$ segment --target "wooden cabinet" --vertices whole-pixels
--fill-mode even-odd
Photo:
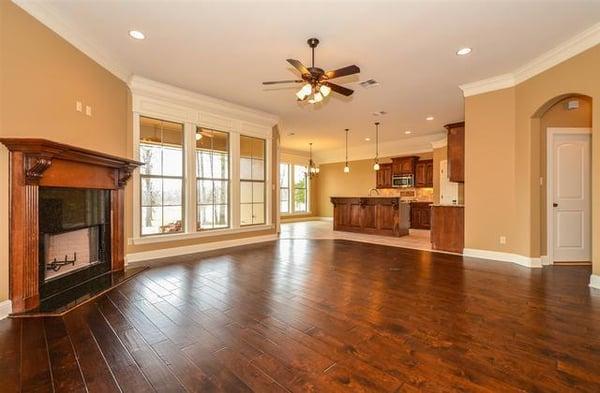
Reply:
[[[431,229],[431,202],[411,202],[411,220],[410,227],[414,229]]]
[[[437,206],[433,205],[431,209],[431,240],[433,249],[447,251],[457,253],[462,253],[464,246],[464,208],[461,206]]]
[[[415,168],[415,187],[433,187],[433,160],[421,160],[416,163]]]
[[[451,182],[464,182],[464,166],[465,144],[465,122],[454,123],[445,125],[447,132],[447,146],[448,168],[448,175]]]
[[[384,164],[380,164],[380,168],[376,175],[376,188],[392,188],[392,163],[386,163]]]
[[[407,157],[402,157],[392,158],[392,175],[396,176],[411,175],[415,175],[415,170],[416,162],[418,161],[418,157],[412,156]]]
[[[409,235],[410,217],[410,205],[406,203],[401,203],[400,197],[331,197],[331,201],[334,206],[333,223],[334,230],[357,232],[398,237]]]

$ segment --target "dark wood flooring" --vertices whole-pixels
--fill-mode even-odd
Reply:
[[[531,270],[514,265],[340,240],[285,240],[172,260],[173,264],[157,266],[62,317],[0,320],[0,392],[132,392],[237,391],[422,392],[600,391],[600,292],[588,289],[590,267],[553,267]]]

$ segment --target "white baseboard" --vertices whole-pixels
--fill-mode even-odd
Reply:
[[[471,249],[465,248],[463,251],[463,255],[469,257],[499,261],[504,262],[509,262],[517,264],[523,266],[531,268],[541,268],[542,266],[541,258],[536,258],[528,257],[517,254],[494,251],[477,249]]]
[[[238,239],[204,243],[185,246],[168,248],[150,251],[146,251],[128,254],[125,259],[128,266],[144,265],[142,262],[158,259],[176,256],[191,254],[209,251],[226,248],[252,244],[277,240],[279,235],[273,234],[271,235],[257,236]]]
[[[590,280],[589,287],[597,289],[600,289],[600,275],[596,275],[592,274],[590,277]]]
[[[5,318],[10,314],[12,313],[12,302],[9,300],[5,300],[7,301],[0,302],[0,320],[4,319]]]
[[[324,216],[318,218],[320,219],[318,220],[322,221],[333,222],[333,217],[322,217]]]
[[[553,264],[550,261],[548,256],[546,255],[544,255],[540,257],[540,259],[542,266],[548,266]]]

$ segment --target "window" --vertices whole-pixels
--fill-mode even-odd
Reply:
[[[308,211],[308,194],[307,167],[300,165],[294,165],[294,179],[293,198],[294,204],[293,208],[295,213],[306,212]]]
[[[265,140],[263,139],[245,136],[240,136],[240,225],[244,226],[248,225],[265,224]]]
[[[141,222],[141,235],[179,232],[183,231],[183,124],[141,117],[140,122],[140,135],[139,152],[140,160],[146,164],[140,168]]]
[[[230,226],[229,215],[229,133],[201,128],[197,128],[195,138],[196,144],[197,220],[197,230],[201,231],[219,228],[226,228]]]
[[[280,213],[290,213],[290,187],[289,168],[289,164],[281,163],[280,166]]]

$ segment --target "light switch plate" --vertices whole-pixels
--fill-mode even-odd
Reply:
[[[91,106],[86,106],[85,111],[86,115],[88,116],[92,116],[92,110]]]
[[[82,112],[82,102],[80,101],[76,101],[76,111],[81,112]]]

